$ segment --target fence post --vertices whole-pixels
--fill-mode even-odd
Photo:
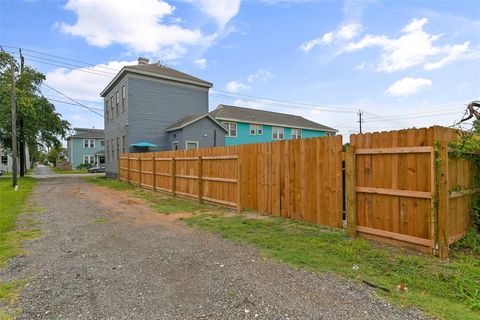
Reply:
[[[237,178],[237,212],[240,213],[242,212],[242,193],[241,176],[242,172],[241,167],[242,167],[241,154],[238,154],[237,161],[237,168],[236,172]]]
[[[127,154],[127,183],[130,184],[130,157],[128,153]]]
[[[152,159],[152,175],[153,179],[152,183],[153,191],[156,191],[156,163],[155,156],[153,156]]]
[[[448,259],[449,253],[449,246],[448,242],[449,234],[448,224],[449,216],[449,207],[448,190],[449,186],[448,175],[448,142],[446,138],[446,132],[445,128],[436,126],[434,129],[434,140],[437,145],[438,153],[436,160],[437,164],[436,171],[437,171],[436,176],[437,181],[436,185],[438,189],[436,193],[438,195],[437,204],[436,224],[435,231],[436,229],[435,242],[435,249],[438,249],[438,254],[441,259]]]
[[[138,158],[139,166],[139,187],[143,186],[142,185],[142,163],[140,155]]]
[[[200,155],[198,158],[198,199],[199,203],[203,203],[203,179],[202,181],[203,171],[202,158]]]
[[[351,146],[348,146],[346,151],[345,164],[345,168],[346,180],[345,184],[346,202],[347,225],[348,233],[349,237],[353,238],[357,236],[356,223],[356,175],[355,177],[356,170],[356,166],[355,147]]]
[[[171,177],[172,179],[171,184],[172,182],[172,195],[175,196],[176,194],[175,190],[176,188],[176,162],[175,157],[172,157]]]

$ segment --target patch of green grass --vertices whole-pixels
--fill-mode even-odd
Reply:
[[[306,223],[271,217],[263,219],[250,219],[242,215],[230,216],[201,214],[184,219],[189,225],[219,234],[225,238],[253,245],[259,248],[265,256],[285,262],[297,268],[304,268],[317,272],[328,272],[347,277],[359,282],[366,281],[389,290],[389,292],[378,290],[379,294],[398,304],[408,306],[416,306],[429,313],[445,319],[480,319],[480,260],[476,257],[453,250],[453,257],[449,263],[430,256],[408,253],[401,249],[381,247],[362,239],[349,240],[344,231]],[[408,287],[408,292],[397,292],[396,286],[403,283]],[[353,264],[359,266],[358,271],[352,268]]]
[[[35,180],[29,177],[25,177],[18,180],[19,189],[16,191],[12,188],[10,179],[0,179],[0,263],[0,268],[4,268],[8,260],[24,252],[21,248],[21,243],[27,240],[31,240],[39,237],[42,232],[38,229],[27,229],[33,225],[33,219],[29,218],[25,219],[21,225],[17,223],[18,216],[25,211],[32,211],[33,207],[29,207],[26,202],[35,184]],[[0,283],[0,300],[6,300],[10,303],[14,300],[23,281],[15,281],[7,283]],[[0,310],[0,319],[10,319],[10,314],[4,310]]]
[[[136,197],[145,200],[151,204],[152,209],[160,213],[168,214],[184,212],[205,212],[219,209],[219,207],[207,204],[201,204],[197,202],[191,200],[178,197],[175,197],[160,193],[147,190],[137,190],[132,194]]]
[[[106,218],[99,218],[97,219],[91,220],[90,222],[94,224],[102,224],[106,223],[110,221],[110,219]]]
[[[83,174],[88,173],[88,171],[87,169],[73,170],[62,170],[56,167],[50,167],[50,168],[54,173],[61,174]]]
[[[474,229],[473,228],[469,230],[464,238],[452,245],[452,248],[458,252],[463,252],[468,254],[475,255],[480,257],[480,233]]]
[[[134,190],[135,186],[113,179],[106,178],[105,176],[87,176],[81,178],[85,180],[85,181],[97,184],[98,185],[110,188],[116,190],[121,191]]]

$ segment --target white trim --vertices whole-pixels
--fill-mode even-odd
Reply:
[[[210,119],[225,131],[228,132],[228,130],[227,129],[223,127],[223,125],[207,113],[208,114],[199,115],[199,116],[194,118],[188,122],[183,124],[182,125],[167,129],[166,131],[168,132],[173,131],[180,129],[181,129],[206,117],[210,118]]]
[[[186,140],[185,145],[185,150],[189,150],[188,147],[189,142],[190,144],[194,144],[192,143],[196,144],[196,149],[200,148],[199,147],[199,143],[198,141],[194,141]]]
[[[95,155],[83,155],[82,165],[83,164],[87,163],[85,161],[86,157],[88,157],[88,161],[86,161],[90,164],[92,164],[92,162],[90,162],[90,159],[93,159],[93,164],[95,164]]]
[[[279,127],[291,127],[291,125],[287,124],[272,123],[266,122],[249,121],[237,119],[220,117],[216,117],[214,118],[218,121],[233,122],[238,122],[250,124],[257,124],[274,126]],[[297,126],[294,128],[316,131],[328,132],[332,132],[336,133],[339,131],[335,129],[322,129],[307,127]]]
[[[82,140],[82,144],[83,148],[90,149],[95,148],[95,139],[86,138],[85,140],[85,138]],[[85,145],[85,141],[89,141],[87,143],[88,146],[86,147]],[[91,146],[90,142],[93,141],[93,146]]]

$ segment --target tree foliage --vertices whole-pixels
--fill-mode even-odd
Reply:
[[[40,90],[41,85],[45,78],[43,74],[30,67],[26,66],[20,74],[19,68],[15,63],[14,68],[16,83],[17,114],[23,121],[23,130],[26,146],[28,146],[30,153],[34,154],[36,150],[40,150],[53,147],[58,147],[68,131],[70,124],[55,110],[55,106],[46,99],[42,94]],[[0,52],[0,145],[4,148],[11,150],[11,74],[10,59],[14,58],[6,53]]]

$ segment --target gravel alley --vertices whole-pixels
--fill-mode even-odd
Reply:
[[[378,299],[371,289],[330,274],[316,274],[291,268],[284,264],[263,259],[254,248],[228,241],[208,233],[191,229],[178,219],[153,212],[147,204],[118,192],[88,183],[77,177],[58,177],[40,167],[36,173],[39,179],[32,198],[33,204],[45,210],[33,217],[42,222],[43,238],[24,244],[29,254],[13,259],[5,270],[0,272],[0,278],[4,281],[26,278],[28,282],[22,289],[18,305],[22,312],[17,319],[426,319],[420,311],[401,309]]]

